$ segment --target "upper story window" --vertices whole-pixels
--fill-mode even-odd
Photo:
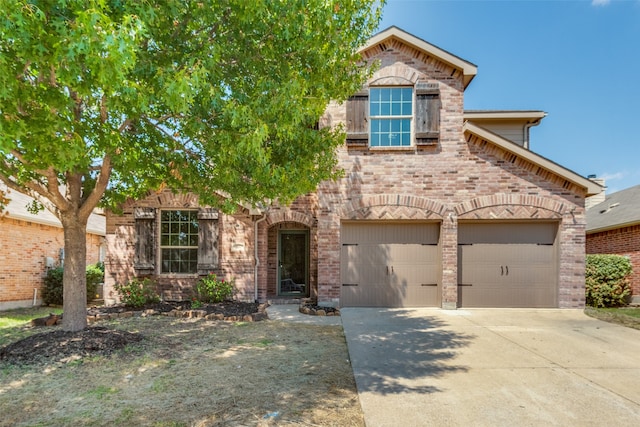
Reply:
[[[161,273],[196,273],[198,261],[198,243],[199,227],[197,211],[179,210],[161,210],[160,233],[161,267]]]
[[[384,87],[380,88],[371,88],[369,95],[370,137],[370,147],[402,147],[411,145],[411,124],[413,116],[413,89],[406,87]]]
[[[407,86],[374,86],[365,89],[349,98],[346,105],[346,115],[347,145],[352,147],[389,148],[397,148],[404,149],[412,147],[429,146],[437,145],[440,137],[440,112],[441,108],[439,84],[419,81],[413,87]]]

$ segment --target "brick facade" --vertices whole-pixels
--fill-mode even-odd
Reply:
[[[64,238],[62,229],[58,227],[4,217],[0,219],[0,273],[0,309],[6,309],[29,306],[33,305],[34,290],[37,290],[37,304],[42,304],[41,291],[47,271],[45,259],[50,256],[58,266],[60,249],[64,247]],[[101,248],[104,244],[104,237],[94,234],[87,234],[87,264],[93,264],[99,261]]]
[[[640,295],[640,225],[634,225],[605,231],[587,234],[586,239],[586,254],[614,254],[626,256],[630,258],[632,264],[633,270],[631,277],[632,293],[636,301]]]
[[[405,85],[428,84],[437,86],[441,105],[438,142],[434,144],[397,148],[370,148],[366,145],[344,145],[337,152],[340,167],[344,170],[344,177],[334,182],[322,182],[315,193],[301,197],[288,207],[269,206],[262,216],[251,217],[244,213],[231,216],[223,215],[220,236],[221,274],[235,277],[243,298],[264,300],[276,297],[277,235],[279,229],[302,229],[310,231],[310,274],[311,294],[322,304],[340,305],[341,283],[340,279],[341,225],[343,221],[371,220],[382,221],[433,221],[439,223],[442,266],[442,307],[455,309],[458,298],[458,263],[457,232],[459,223],[464,221],[495,220],[514,221],[553,220],[559,224],[559,273],[558,306],[564,308],[584,307],[584,200],[587,190],[562,177],[465,130],[463,117],[464,77],[460,70],[395,38],[361,52],[366,61],[379,62],[380,66],[367,85]],[[107,266],[109,283],[121,282],[135,275],[133,268],[134,244],[132,211],[134,202],[126,205],[122,216],[107,218],[108,250]],[[135,206],[197,206],[196,201],[166,193],[137,202]],[[321,121],[322,126],[346,125],[347,104],[331,103]],[[242,240],[246,251],[240,256],[228,250],[234,240]],[[175,290],[179,280],[192,281],[197,277],[183,278],[163,278],[172,282]],[[257,278],[253,275],[252,266],[257,272]]]

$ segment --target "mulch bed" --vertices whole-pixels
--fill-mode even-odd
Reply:
[[[79,332],[69,332],[57,327],[43,327],[44,332],[36,334],[0,348],[0,363],[14,365],[25,365],[55,362],[67,363],[90,356],[107,356],[131,344],[141,343],[145,338],[142,334],[123,331],[100,326],[91,326]],[[88,308],[88,318],[91,322],[101,320],[124,317],[159,315],[190,318],[204,318],[208,320],[250,321],[267,319],[264,304],[230,301],[214,304],[207,304],[192,310],[190,301],[185,302],[162,302],[137,308],[128,307],[121,305]]]

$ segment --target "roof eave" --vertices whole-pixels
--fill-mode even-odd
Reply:
[[[592,229],[586,228],[586,234],[593,234],[617,229],[639,225],[640,225],[640,220],[636,220],[628,222],[610,225]],[[587,222],[587,228],[588,226],[588,220]]]

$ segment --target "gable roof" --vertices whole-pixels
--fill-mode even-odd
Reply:
[[[600,185],[560,165],[546,158],[520,146],[486,129],[476,125],[466,120],[463,127],[463,132],[472,134],[524,159],[552,173],[585,189],[588,196],[600,193],[603,189]]]
[[[391,38],[396,38],[409,45],[459,70],[463,73],[463,82],[465,89],[477,73],[477,66],[430,43],[411,34],[406,32],[395,26],[392,26],[372,36],[365,45],[358,50],[359,54]]]
[[[28,211],[26,206],[33,202],[33,198],[27,195],[12,190],[6,197],[10,199],[8,203],[0,214],[0,218],[4,217],[60,228],[62,229],[62,225],[56,216],[46,209],[37,214],[33,214]],[[105,216],[92,213],[89,218],[87,224],[87,233],[94,234],[102,236],[106,236],[106,221]],[[0,189],[4,189],[6,192],[6,187],[0,185]]]
[[[606,196],[604,201],[588,209],[586,216],[587,222],[586,233],[592,233],[630,226],[636,224],[640,224],[640,184],[627,189],[612,193]]]

